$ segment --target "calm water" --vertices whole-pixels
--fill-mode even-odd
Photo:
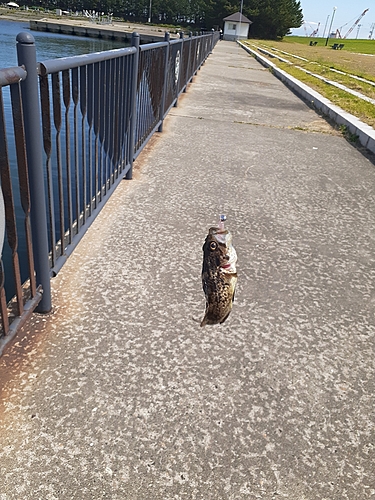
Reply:
[[[31,33],[35,39],[37,54],[37,61],[84,54],[120,48],[126,46],[122,42],[71,36],[31,31],[28,22],[17,22],[0,20],[0,68],[17,66],[16,39],[18,32],[27,31]],[[19,192],[16,184],[17,172],[14,139],[11,121],[11,111],[9,90],[7,86],[3,91],[4,109],[8,135],[8,153],[15,184],[13,193],[15,198],[16,216],[19,235],[18,246],[22,278],[26,279],[27,275],[25,238],[23,231],[23,225],[24,215],[20,203]],[[5,272],[5,286],[7,299],[11,298],[15,292],[12,274],[11,253],[7,241],[5,241],[2,256]]]
[[[15,66],[17,65],[16,45],[16,35],[22,31],[27,31],[31,33],[35,39],[37,51],[37,60],[40,61],[57,58],[90,53],[124,47],[124,43],[113,41],[48,33],[33,31],[29,29],[29,22],[17,22],[0,20],[0,68]]]

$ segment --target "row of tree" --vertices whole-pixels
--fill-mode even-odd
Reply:
[[[129,21],[140,22],[147,22],[151,14],[151,23],[176,25],[188,27],[193,30],[219,28],[223,26],[223,18],[240,10],[240,0],[39,0],[40,6],[45,7],[57,7],[67,10],[93,10],[106,13],[110,12]],[[301,27],[303,21],[302,8],[299,0],[243,0],[243,14],[253,22],[250,29],[250,37],[275,39],[285,36],[291,28]],[[35,5],[35,0],[25,0],[25,4]]]

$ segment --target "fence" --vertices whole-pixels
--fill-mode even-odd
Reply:
[[[162,131],[164,118],[210,53],[219,38],[219,32],[170,40],[167,32],[163,42],[140,45],[139,35],[133,33],[131,47],[86,55],[51,60],[37,63],[34,39],[29,33],[20,33],[17,37],[18,67],[0,70],[0,172],[4,203],[3,208],[0,200],[0,244],[2,229],[1,211],[5,217],[5,247],[0,269],[0,312],[1,316],[0,353],[33,311],[48,312],[51,308],[50,280],[60,269],[120,181],[125,178],[131,179],[133,162],[155,131]],[[3,96],[8,92],[12,118],[6,115]]]

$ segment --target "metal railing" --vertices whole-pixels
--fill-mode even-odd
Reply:
[[[37,63],[34,38],[28,33],[20,33],[17,37],[18,67],[0,70],[0,171],[5,210],[6,243],[0,270],[0,311],[1,317],[0,352],[34,310],[47,313],[51,308],[50,280],[60,269],[120,181],[125,178],[132,179],[132,163],[155,131],[162,131],[164,118],[172,106],[176,106],[179,94],[184,91],[219,39],[219,32],[171,40],[167,32],[163,42],[140,45],[138,34],[133,33],[131,47],[86,55],[51,60]],[[12,110],[11,118],[5,114],[3,97],[6,93]]]

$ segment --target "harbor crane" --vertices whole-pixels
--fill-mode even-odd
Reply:
[[[317,27],[310,35],[310,37],[313,37],[317,35],[319,30],[320,24],[320,22],[319,22]]]
[[[354,23],[344,36],[341,36],[340,32],[338,31],[339,38],[346,39],[349,34],[353,31],[356,26],[367,12],[368,12],[369,8],[365,9]]]

